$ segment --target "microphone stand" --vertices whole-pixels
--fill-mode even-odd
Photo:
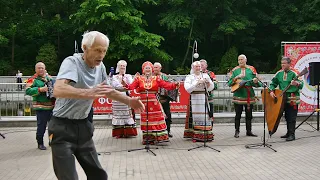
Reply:
[[[5,138],[5,137],[1,132],[0,135],[4,140]],[[0,121],[1,119],[1,113],[0,115]]]
[[[205,119],[204,117],[205,123],[205,127],[203,131],[204,135],[204,138],[203,145],[198,146],[193,148],[188,149],[188,151],[189,151],[203,147],[205,148],[205,147],[209,148],[218,152],[219,152],[221,151],[216,149],[212,147],[211,147],[206,144],[207,142],[207,134],[208,134],[206,130],[207,122],[207,111],[209,107],[208,104],[208,91],[206,85],[206,83],[204,83],[205,97]],[[201,71],[201,76],[203,80],[203,74]]]
[[[148,117],[149,119],[149,113],[148,113],[149,111],[148,106],[149,108],[148,99],[149,93],[148,89],[144,90],[146,91],[146,126],[147,124],[146,129],[147,133],[146,134],[146,144],[144,148],[141,148],[128,150],[128,152],[143,150],[144,150],[145,148],[146,152],[151,152],[155,157],[156,155],[151,149],[149,141],[149,125],[148,121],[149,123]],[[158,149],[158,147],[154,147],[156,148],[152,148],[154,149]],[[149,76],[147,76],[147,81],[149,78]]]
[[[319,131],[319,110],[320,112],[319,105],[319,91],[320,91],[319,89],[320,81],[317,86],[317,109],[316,109],[304,120],[296,127],[294,128],[297,129],[304,123],[306,123],[310,126],[315,130]],[[317,128],[316,128],[311,124],[306,121],[316,112],[317,112]]]
[[[264,107],[264,126],[263,141],[262,143],[252,144],[248,144],[244,146],[248,149],[264,146],[262,147],[267,147],[274,151],[275,152],[277,152],[277,150],[273,149],[271,144],[267,144],[266,141],[266,131],[265,133],[266,129],[266,99],[267,89],[271,91],[271,89],[263,82],[258,78],[257,78],[259,82],[263,85],[264,89],[264,95],[263,93],[264,99],[263,105]]]
[[[0,135],[4,140],[5,138],[4,134],[0,133]],[[1,111],[0,113],[0,121],[1,119]],[[1,107],[1,103],[0,105]],[[0,109],[1,109],[1,108],[0,107]]]

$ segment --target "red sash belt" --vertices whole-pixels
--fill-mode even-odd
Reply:
[[[250,110],[250,97],[251,99],[250,95],[251,95],[250,89],[253,87],[251,86],[244,86],[245,90],[246,88],[247,94],[247,109]]]

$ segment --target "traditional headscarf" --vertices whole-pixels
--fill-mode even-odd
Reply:
[[[190,74],[194,74],[194,66],[197,65],[201,65],[200,61],[194,61],[191,65],[191,67]]]
[[[142,73],[144,74],[145,73],[144,70],[146,66],[150,66],[151,67],[151,71],[152,73],[154,68],[152,63],[148,61],[147,61],[143,63],[142,66]]]
[[[127,66],[127,62],[124,60],[119,60],[117,64],[116,73],[119,73],[119,69],[120,65],[124,65]]]

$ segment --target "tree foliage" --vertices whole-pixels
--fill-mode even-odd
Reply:
[[[219,69],[217,73],[221,74],[225,74],[231,71],[233,67],[237,66],[238,64],[239,63],[235,60],[238,58],[238,51],[236,47],[231,47],[223,56],[220,63]]]
[[[142,63],[147,60],[161,62],[166,73],[187,73],[190,67],[194,40],[198,41],[198,51],[200,57],[208,61],[209,68],[219,73],[226,73],[229,65],[237,65],[237,54],[245,54],[248,58],[248,64],[255,66],[258,72],[274,72],[279,66],[279,59],[281,50],[280,41],[318,41],[320,28],[320,0],[295,1],[283,0],[279,1],[273,0],[266,1],[250,0],[224,0],[220,1],[208,0],[89,0],[60,0],[46,1],[42,0],[34,1],[27,0],[23,1],[17,0],[8,1],[0,0],[0,75],[14,75],[17,69],[25,72],[33,72],[36,59],[46,59],[51,74],[56,74],[61,61],[66,57],[74,53],[74,40],[80,42],[82,33],[89,30],[97,30],[107,34],[110,39],[110,46],[105,61],[106,66],[114,66],[119,59],[124,59],[128,61],[128,72],[133,74],[140,69]]]
[[[55,48],[55,46],[51,44],[43,44],[45,45],[41,46],[38,54],[36,58],[36,62],[42,62],[46,65],[46,69],[49,74],[52,75],[57,75],[58,70],[58,66],[56,66],[60,64],[57,61],[57,56]]]

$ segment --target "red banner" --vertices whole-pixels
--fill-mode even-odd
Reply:
[[[307,43],[303,44],[285,44],[284,47],[284,55],[291,58],[292,63],[291,61],[291,66],[296,69],[297,69],[301,72],[305,67],[309,67],[309,63],[312,62],[320,62],[320,44],[314,43]],[[310,80],[309,73],[303,77],[304,82],[304,86],[302,90],[300,95],[301,101],[301,103],[299,107],[299,112],[311,112],[316,108],[317,100],[317,90],[315,86],[313,86],[309,85]]]
[[[180,92],[177,102],[170,102],[171,106],[170,105],[171,112],[186,112],[187,110],[187,106],[189,98],[188,99],[189,95],[184,88],[183,83],[182,81],[180,84],[179,92]],[[101,97],[102,98],[95,99],[93,103],[94,113],[95,114],[107,114],[112,113],[112,100],[107,98]],[[139,92],[138,94],[134,89],[134,91],[130,91],[130,96],[139,96]]]

